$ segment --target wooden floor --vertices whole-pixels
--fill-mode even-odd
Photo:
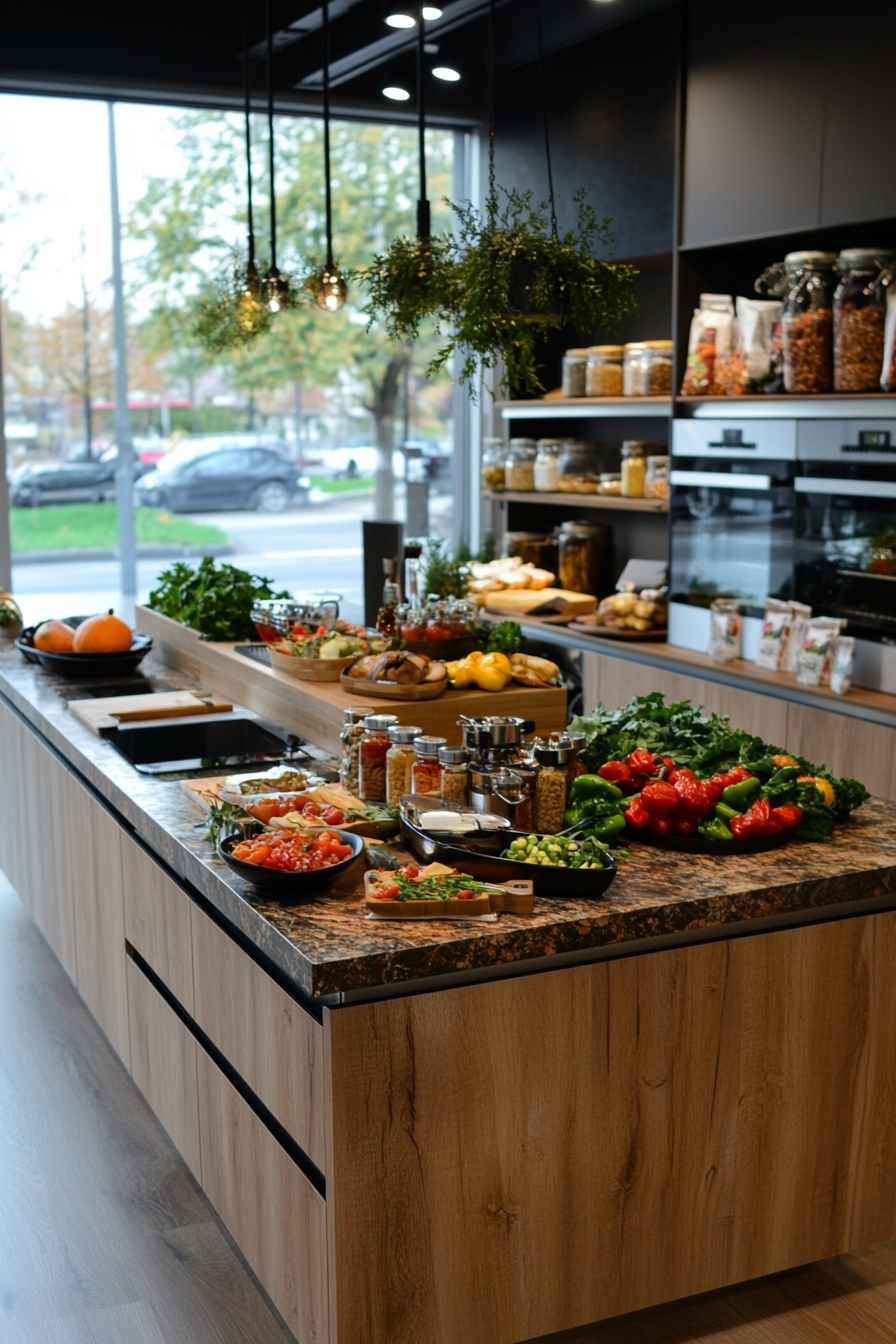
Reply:
[[[195,1183],[166,1140],[17,898],[0,874],[0,1344],[288,1344],[290,1337],[274,1316]],[[872,1344],[896,1342],[896,1242],[785,1275],[549,1339],[552,1344]]]

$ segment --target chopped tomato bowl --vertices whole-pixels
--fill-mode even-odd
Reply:
[[[265,797],[244,805],[247,812],[267,826],[274,817],[284,817],[292,813],[299,813],[309,822],[329,827],[339,827],[345,822],[345,813],[338,808],[314,803],[306,794],[290,794]]]
[[[319,871],[340,863],[352,857],[353,851],[350,845],[343,844],[337,832],[323,831],[312,839],[299,833],[285,832],[261,835],[241,842],[232,849],[232,857],[243,862],[287,873],[307,873]]]

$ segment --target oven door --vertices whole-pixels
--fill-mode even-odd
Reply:
[[[720,464],[699,462],[674,468],[671,473],[670,601],[708,608],[714,597],[737,597],[748,615],[763,616],[768,595],[789,597],[792,576],[793,516],[793,491],[789,469],[782,471],[781,462],[756,462],[751,471],[719,470]]]
[[[889,471],[879,470],[839,477],[815,473],[795,479],[796,516],[794,550],[794,598],[812,606],[814,612],[846,619],[848,632],[862,639],[896,643],[896,482]]]

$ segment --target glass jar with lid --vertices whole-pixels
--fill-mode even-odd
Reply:
[[[553,743],[547,746],[535,746],[534,754],[538,767],[536,782],[536,831],[546,834],[554,834],[563,829],[563,818],[566,807],[569,763],[571,753],[568,745]]]
[[[782,332],[784,390],[788,393],[816,394],[830,392],[833,385],[833,295],[837,257],[834,253],[804,250],[786,254],[784,261],[769,267],[756,282],[757,291],[783,298]]]
[[[613,535],[611,527],[580,520],[564,522],[561,526],[558,535],[559,557],[559,583],[563,589],[600,596],[612,591],[613,577]]]
[[[562,392],[564,397],[579,398],[586,396],[586,374],[589,350],[582,349],[570,349],[565,352],[562,363]]]
[[[439,759],[439,750],[447,745],[447,738],[421,734],[415,739],[414,748],[416,758],[412,768],[412,793],[420,795],[438,795],[441,781],[441,767]]]
[[[836,268],[840,278],[833,300],[834,350],[834,391],[850,393],[875,391],[880,389],[884,350],[884,331],[887,303],[887,289],[892,279],[896,256],[892,251],[873,248],[852,248],[840,252]]]
[[[646,347],[646,342],[631,342],[624,345],[623,358],[623,395],[628,396],[645,396],[642,357]]]
[[[397,806],[401,797],[412,793],[412,771],[415,760],[414,742],[422,733],[422,729],[414,726],[396,725],[389,729],[390,746],[386,754],[386,798],[389,806]]]
[[[672,340],[652,340],[645,343],[641,358],[643,396],[670,396],[672,388],[672,366],[673,344]]]
[[[439,794],[441,798],[461,803],[468,802],[470,752],[466,748],[444,746],[439,749],[438,756],[440,768],[440,777]]]
[[[621,482],[621,496],[634,498],[643,497],[647,466],[647,452],[649,445],[640,441],[624,441],[622,447]]]
[[[666,455],[648,455],[646,459],[646,470],[643,493],[646,498],[668,500],[670,495],[670,458]]]
[[[577,440],[566,440],[560,458],[560,469],[559,488],[561,492],[597,494],[600,473],[598,453],[596,445],[587,441]]]
[[[363,720],[375,712],[372,707],[351,707],[344,710],[343,727],[340,736],[343,746],[340,768],[340,785],[356,797],[360,797],[360,743],[365,731]]]
[[[539,439],[537,446],[537,452],[533,466],[534,488],[537,492],[555,492],[559,489],[560,473],[560,457],[565,442],[560,439]]]
[[[525,563],[529,563],[537,568],[547,570],[556,574],[558,562],[557,542],[555,537],[542,533],[506,532],[504,538],[503,553],[505,557],[518,557]]]
[[[483,490],[499,491],[505,489],[505,464],[507,453],[507,446],[503,439],[489,438],[483,441],[481,460],[481,482]]]
[[[623,395],[623,345],[603,345],[591,347],[588,352],[588,358],[586,372],[586,395],[592,397],[617,397]]]
[[[620,472],[601,472],[599,480],[598,494],[618,496],[622,493],[621,483],[622,479]]]
[[[389,729],[398,722],[396,715],[368,714],[364,720],[364,734],[360,742],[360,774],[359,795],[364,802],[385,803],[387,798],[386,779],[386,756],[391,745]]]
[[[505,490],[534,492],[534,463],[537,450],[535,441],[531,439],[516,438],[510,440],[505,461]]]

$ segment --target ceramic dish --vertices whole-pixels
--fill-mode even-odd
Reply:
[[[792,832],[782,831],[770,836],[745,840],[721,841],[711,841],[698,837],[662,836],[628,827],[623,838],[626,843],[645,843],[668,851],[688,854],[715,855],[734,858],[741,855],[749,855],[761,853],[781,847],[791,838]]]
[[[294,903],[306,898],[311,900],[333,885],[355,862],[364,849],[364,840],[359,836],[350,832],[340,830],[335,832],[343,843],[352,849],[352,854],[349,858],[331,866],[310,873],[293,873],[265,868],[236,859],[230,851],[241,842],[243,837],[236,835],[218,841],[217,856],[236,874],[272,898]]]
[[[25,629],[15,642],[15,646],[29,662],[38,664],[46,670],[70,680],[83,680],[99,678],[111,679],[129,674],[135,670],[153,646],[151,637],[138,633],[134,633],[130,650],[122,653],[88,654],[42,651],[34,648],[33,642],[36,626]],[[87,617],[67,618],[64,623],[75,629]]]

